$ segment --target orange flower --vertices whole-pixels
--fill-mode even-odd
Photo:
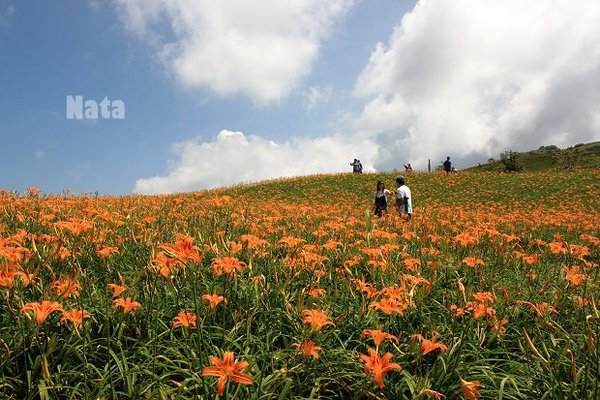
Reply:
[[[83,322],[84,319],[90,318],[90,314],[85,310],[73,308],[69,310],[62,310],[62,316],[60,320],[62,322],[67,322],[67,321],[72,323],[76,326],[80,326]]]
[[[202,300],[207,300],[210,304],[210,308],[211,310],[215,310],[218,304],[222,302],[227,303],[227,301],[223,296],[216,294],[205,294],[202,296]]]
[[[578,266],[574,266],[570,268],[566,266],[563,266],[563,270],[566,274],[565,279],[575,286],[579,285],[587,278],[587,274],[580,273],[579,267]]]
[[[326,290],[325,290],[321,288],[312,288],[308,293],[308,294],[310,297],[314,297],[316,298],[321,297],[326,294]]]
[[[408,304],[402,301],[395,299],[387,298],[380,301],[372,302],[369,306],[369,308],[373,308],[377,310],[381,311],[387,315],[392,315],[390,314],[396,313],[402,316],[408,307]]]
[[[421,262],[419,259],[413,258],[408,258],[403,261],[406,268],[409,270],[414,272],[418,268],[421,266]]]
[[[564,245],[563,242],[552,242],[547,245],[551,252],[551,253],[556,255],[563,254],[567,254],[568,250],[567,249]]]
[[[280,246],[285,247],[291,249],[299,246],[304,242],[306,242],[304,240],[289,236],[281,239],[277,242],[277,246]]]
[[[480,393],[479,393],[477,388],[481,386],[481,385],[479,381],[466,381],[461,378],[460,381],[462,392],[465,399],[472,400],[477,400],[478,396],[480,396]]]
[[[237,272],[241,272],[243,268],[246,264],[234,257],[223,257],[213,259],[211,266],[215,275],[218,276],[225,274],[231,275]]]
[[[384,332],[380,330],[374,330],[366,329],[362,332],[361,336],[371,336],[377,348],[378,348],[382,341],[387,340],[395,340],[397,344],[399,342],[397,337],[388,333]]]
[[[377,294],[377,290],[370,284],[365,282],[364,277],[360,280],[354,279],[353,282],[356,286],[357,288],[360,292],[364,292],[366,294],[367,298],[371,298]]]
[[[186,328],[197,328],[197,316],[193,312],[187,311],[181,311],[177,316],[173,318],[172,323],[172,327],[173,329],[179,326],[182,326]]]
[[[483,260],[478,258],[472,257],[466,257],[461,261],[469,267],[474,268],[478,266],[484,266],[485,264]]]
[[[41,303],[37,302],[31,302],[26,304],[21,308],[20,312],[32,312],[36,315],[36,319],[37,323],[41,325],[49,315],[53,312],[62,310],[62,305],[55,301],[51,301],[45,300]]]
[[[435,351],[435,350],[439,349],[441,353],[447,352],[447,346],[441,343],[438,343],[436,337],[429,340],[420,335],[421,334],[412,335],[412,338],[421,341],[421,354],[424,356],[431,352]]]
[[[268,245],[268,242],[257,237],[253,235],[247,234],[243,234],[245,235],[241,235],[239,241],[246,244],[246,245],[248,249],[254,249],[252,248]]]
[[[124,286],[112,283],[107,285],[109,289],[113,291],[112,299],[113,297],[113,299],[117,297],[127,289],[126,286]]]
[[[80,291],[81,287],[77,280],[69,278],[63,280],[59,280],[55,281],[52,285],[57,295],[62,298],[67,298],[72,295],[76,298],[80,296],[79,289]]]
[[[184,263],[187,263],[189,261],[193,261],[199,264],[202,262],[203,255],[201,253],[199,248],[193,244],[195,240],[195,238],[182,234],[176,234],[176,244],[166,244],[158,246],[160,248],[168,252],[170,256],[179,260]]]
[[[442,400],[446,398],[446,396],[441,393],[438,392],[430,389],[422,389],[420,393],[418,394],[416,398],[418,398],[424,395],[426,395],[430,396],[435,400]]]
[[[98,257],[102,258],[106,258],[110,256],[111,254],[118,253],[118,248],[114,247],[105,247],[96,251]]]
[[[553,313],[557,314],[558,313],[554,307],[545,302],[536,305],[530,302],[518,300],[515,304],[521,304],[528,305],[530,309],[530,311],[535,311],[536,315],[537,318],[541,318],[546,315]]]
[[[322,330],[322,328],[328,325],[334,325],[333,323],[326,315],[322,310],[316,309],[306,309],[302,311],[303,323],[306,324],[310,324],[312,328],[318,331]]]
[[[32,275],[28,275],[22,271],[18,271],[16,267],[10,266],[4,267],[0,266],[0,287],[12,287],[14,284],[14,279],[19,278],[24,285],[28,285],[34,277]]]
[[[72,218],[68,221],[60,221],[53,224],[58,228],[70,231],[73,236],[76,237],[80,236],[83,233],[89,231],[93,229],[93,225],[89,222],[84,220],[80,220]]]
[[[139,302],[135,301],[131,301],[131,297],[127,297],[126,299],[121,298],[114,300],[113,299],[114,308],[115,310],[119,308],[119,307],[123,309],[124,314],[141,309],[141,305]]]
[[[228,379],[243,384],[252,384],[253,380],[251,376],[242,372],[249,367],[249,363],[246,361],[234,361],[234,352],[224,352],[222,360],[214,356],[210,357],[210,362],[213,366],[204,367],[201,374],[203,376],[209,376],[218,377],[217,390],[219,396],[223,395]]]
[[[373,349],[368,349],[369,356],[360,353],[359,360],[365,363],[365,368],[364,370],[365,374],[373,373],[376,382],[381,389],[385,386],[383,381],[386,373],[393,370],[402,370],[401,366],[398,364],[389,362],[393,355],[389,352],[380,357],[377,351]]]
[[[454,240],[458,242],[462,247],[465,247],[469,245],[473,245],[478,243],[479,239],[475,236],[473,236],[467,233],[463,233],[454,237]]]
[[[312,340],[308,340],[304,342],[300,344],[301,343],[293,343],[292,346],[298,348],[302,351],[305,356],[312,356],[316,359],[320,358],[319,357],[319,351],[323,351],[321,347],[314,345],[316,344]]]
[[[166,253],[161,251],[157,253],[155,258],[151,261],[151,265],[154,266],[163,277],[168,278],[181,267],[185,267],[184,263],[178,259],[168,257]]]
[[[533,254],[535,255],[527,256],[523,256],[522,258],[523,262],[527,265],[531,265],[539,263],[541,256],[538,254]]]

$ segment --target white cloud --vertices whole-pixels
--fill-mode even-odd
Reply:
[[[321,42],[327,38],[334,22],[343,16],[354,0],[262,0],[258,3],[245,0],[213,1],[204,0],[114,0],[124,25],[159,48],[159,56],[168,68],[185,87],[206,87],[219,95],[245,94],[259,105],[279,101],[291,92],[310,71],[312,64],[317,58]]]
[[[224,130],[212,141],[191,140],[175,146],[176,157],[166,175],[137,180],[135,193],[159,193],[191,190],[276,177],[349,170],[349,163],[353,157],[361,158],[366,169],[391,170],[409,162],[416,168],[426,168],[428,157],[434,165],[450,154],[455,161],[473,162],[497,155],[504,149],[529,149],[548,144],[563,146],[598,139],[600,134],[600,1],[594,0],[451,0],[422,0],[395,27],[387,43],[376,45],[354,88],[356,99],[366,104],[358,114],[340,111],[337,130],[348,132],[317,138],[294,138],[277,144],[263,138]],[[275,89],[240,82],[244,71],[232,70],[228,65],[221,76],[217,71],[210,77],[203,72],[190,81],[226,93],[220,82],[227,75],[236,89],[263,101],[279,99],[302,74],[273,74]],[[183,22],[178,36],[184,48],[175,51],[174,66],[185,65],[188,59],[199,60],[194,54],[210,54],[199,50],[197,32],[206,32],[205,28],[191,28]],[[133,25],[141,29],[157,20],[156,5],[167,8],[161,0],[153,0],[148,7],[134,9],[150,15],[137,18],[132,11]],[[305,105],[309,111],[327,99],[326,91],[315,87],[304,92]],[[240,13],[252,16],[243,23],[223,26],[242,26],[254,38],[253,24],[263,26],[249,10],[241,9]],[[253,68],[243,68],[257,85],[263,80],[262,74],[252,75],[259,63],[243,53],[240,57]],[[220,50],[217,58],[208,60],[210,72],[221,60],[228,64],[233,56]],[[225,6],[216,5],[211,17],[200,18],[201,22],[220,20],[215,15],[224,12]],[[292,54],[291,63],[308,68],[307,57]],[[302,2],[302,10],[316,11],[314,3]],[[272,22],[265,22],[271,32],[281,32],[290,27],[273,29]],[[326,23],[314,23],[319,27],[328,26],[334,13],[329,12]],[[184,19],[171,9],[173,22]],[[138,2],[120,0],[130,6]],[[290,17],[298,14],[279,12]],[[204,10],[202,1],[196,8]]]
[[[279,143],[256,136],[226,130],[222,130],[212,142],[193,140],[180,143],[173,147],[178,159],[171,162],[171,168],[167,175],[141,179],[136,182],[134,193],[143,194],[168,193],[195,190],[229,185],[241,182],[251,182],[270,178],[295,176],[318,173],[352,171],[349,165],[354,154],[362,154],[364,170],[372,170],[372,164],[367,161],[374,157],[376,149],[368,140],[359,141],[350,140],[342,135],[317,138],[297,138]]]
[[[9,26],[16,11],[16,9],[14,5],[8,5],[8,6],[0,8],[0,28],[5,28]]]
[[[600,111],[600,4],[597,0],[505,0],[491,1],[469,0],[422,0],[395,28],[387,44],[377,43],[368,63],[357,80],[354,94],[368,101],[361,114],[354,118],[354,129],[379,142],[380,153],[375,168],[388,169],[398,166],[399,162],[408,161],[423,168],[428,157],[436,162],[448,153],[453,156],[496,155],[505,148],[526,149],[543,144],[564,145],[600,137],[600,128],[597,115]]]
[[[304,91],[302,94],[306,111],[309,113],[314,109],[325,106],[331,99],[333,91],[333,86],[328,86],[323,88],[311,87]]]
[[[88,0],[87,2],[88,6],[93,12],[97,13],[101,11],[103,6],[103,2],[100,0]]]

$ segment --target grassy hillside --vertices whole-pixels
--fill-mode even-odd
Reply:
[[[584,144],[580,144],[564,149],[560,149],[555,146],[542,146],[536,150],[518,153],[517,160],[523,166],[523,170],[528,171],[541,171],[553,169],[592,168],[600,168],[600,141]],[[473,170],[502,170],[504,167],[497,158],[484,164],[470,168]]]
[[[408,182],[413,194],[414,217],[409,221],[392,210],[381,219],[370,214],[377,179],[392,186],[393,174],[327,175],[280,180],[180,195],[106,197],[44,196],[33,189],[23,196],[0,192],[0,399],[176,399],[180,398],[275,399],[434,399],[539,399],[600,399],[600,338],[599,225],[600,170],[507,173],[467,172],[456,174],[409,174]]]

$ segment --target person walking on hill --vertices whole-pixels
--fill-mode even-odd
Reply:
[[[362,173],[362,170],[363,168],[361,163],[360,160],[359,160],[355,158],[353,162],[349,165],[353,167],[353,173]]]
[[[412,197],[410,188],[406,184],[406,178],[403,176],[399,176],[395,178],[398,187],[396,191],[396,204],[400,217],[403,213],[407,214],[407,218],[408,220],[412,219]]]
[[[383,181],[378,181],[376,187],[375,198],[373,208],[373,214],[380,217],[387,212],[387,201],[388,201],[387,197],[391,195],[391,192],[385,188],[385,185]]]
[[[447,158],[445,162],[443,162],[444,171],[447,173],[451,173],[452,171],[452,164],[450,160],[450,156],[447,156]]]

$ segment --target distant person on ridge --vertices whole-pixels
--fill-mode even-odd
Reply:
[[[445,162],[443,162],[444,171],[447,173],[453,172],[452,171],[452,164],[448,155],[447,158]]]
[[[380,217],[387,212],[387,197],[391,195],[391,192],[385,188],[385,185],[383,181],[378,181],[376,186],[376,190],[373,208],[373,214]]]
[[[359,160],[355,158],[353,162],[349,164],[353,167],[353,173],[362,173],[362,165]]]
[[[402,218],[403,213],[406,213],[409,220],[412,218],[412,198],[411,191],[406,184],[406,178],[403,176],[399,176],[395,178],[398,187],[396,191],[396,204],[399,214]]]

